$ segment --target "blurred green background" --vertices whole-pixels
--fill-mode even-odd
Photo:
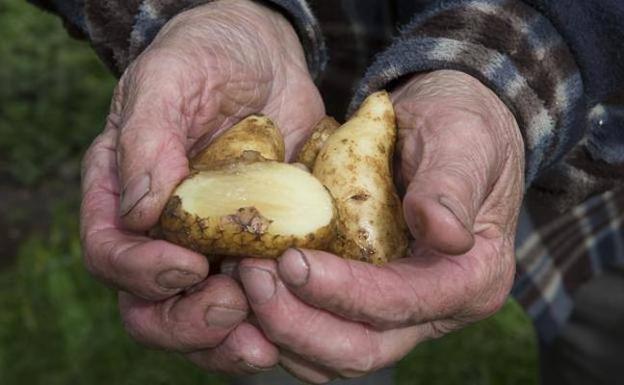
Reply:
[[[147,350],[134,343],[124,334],[116,308],[115,294],[92,280],[82,268],[77,221],[79,198],[80,159],[90,142],[102,128],[115,82],[86,43],[73,40],[67,36],[59,20],[32,7],[23,0],[1,0],[0,5],[0,384],[203,384],[227,384],[227,379],[201,372],[174,354]],[[511,300],[498,315],[455,334],[421,345],[399,364],[397,374],[398,384],[537,384],[537,363],[534,331],[521,309]]]

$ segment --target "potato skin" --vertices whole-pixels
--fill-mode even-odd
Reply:
[[[302,148],[297,161],[313,170],[313,174],[328,190],[334,203],[334,215],[330,223],[305,236],[281,235],[270,232],[271,221],[253,206],[240,207],[230,214],[206,218],[201,218],[185,210],[182,199],[174,192],[162,214],[160,222],[163,236],[167,240],[206,255],[210,261],[216,261],[225,256],[250,256],[262,258],[277,258],[289,248],[296,247],[329,251],[345,258],[354,259],[379,265],[404,256],[408,247],[407,227],[404,221],[401,203],[394,186],[391,166],[397,132],[393,107],[387,92],[379,92],[366,99],[360,108],[346,124],[338,128],[338,123],[330,117],[320,121],[314,133]],[[202,171],[235,169],[241,165],[259,162],[284,162],[284,141],[279,131],[267,117],[256,115],[247,118],[221,135],[190,163],[195,171],[187,181]]]
[[[386,91],[370,95],[349,121],[330,136],[318,156],[312,172],[328,189],[335,200],[338,213],[338,234],[327,250],[345,258],[360,260],[379,265],[404,256],[408,246],[407,229],[404,219],[400,200],[395,191],[391,167],[397,133],[394,109]]]
[[[296,161],[306,166],[309,170],[313,169],[317,157],[327,140],[341,125],[332,117],[326,116],[316,126],[312,134],[304,144],[300,151]]]
[[[270,227],[271,221],[265,217],[253,206],[239,208],[228,215],[202,218],[185,210],[182,199],[175,190],[161,215],[159,232],[164,239],[207,256],[210,261],[217,261],[224,256],[247,256],[263,258],[277,258],[289,248],[296,247],[316,249],[325,249],[336,233],[336,212],[334,207],[331,221],[326,225],[307,235],[281,235],[272,233]],[[285,154],[284,140],[280,132],[270,119],[261,115],[251,115],[219,136],[199,154],[191,160],[192,174],[181,183],[191,182],[194,177],[204,172],[231,172],[236,174],[247,165],[260,162],[269,165],[284,162]],[[326,197],[331,200],[330,194]]]
[[[186,212],[182,206],[182,200],[177,196],[173,196],[168,202],[161,217],[162,231],[166,240],[191,249],[199,253],[206,255],[211,262],[219,260],[223,256],[244,256],[275,259],[282,255],[287,249],[295,247],[314,249],[325,249],[335,234],[335,220],[326,226],[303,237],[274,235],[267,231],[270,224],[254,207],[244,207],[225,217],[200,218],[196,215]]]
[[[233,163],[251,163],[259,161],[271,160],[280,162],[284,162],[285,156],[285,146],[283,137],[271,119],[263,115],[255,114],[247,117],[221,134],[203,150],[191,160],[191,168],[195,170],[211,170],[218,169]]]

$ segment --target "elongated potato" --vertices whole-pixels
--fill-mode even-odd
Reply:
[[[341,125],[333,118],[327,116],[320,121],[314,129],[312,134],[302,147],[297,158],[297,163],[303,164],[310,170],[314,169],[314,164],[319,153],[325,144],[327,140]]]
[[[291,247],[323,249],[335,235],[335,213],[332,198],[320,182],[309,173],[289,164],[268,161],[250,164],[235,164],[219,170],[198,172],[181,184],[169,201],[161,217],[162,232],[167,240],[207,255],[253,256],[267,258],[275,258]]]
[[[252,163],[257,161],[270,160],[284,162],[285,152],[285,145],[282,135],[272,121],[268,117],[261,115],[251,115],[224,132],[202,151],[191,160],[191,167],[196,170],[211,170],[220,168],[232,163]]]
[[[338,213],[337,237],[330,243],[329,251],[346,258],[381,264],[404,256],[408,244],[407,229],[404,220],[400,201],[395,191],[391,169],[391,164],[397,132],[393,106],[386,92],[379,92],[368,97],[353,117],[329,137],[315,161],[313,173],[329,190],[334,199]]]

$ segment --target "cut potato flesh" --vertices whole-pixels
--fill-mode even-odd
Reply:
[[[400,201],[394,187],[391,164],[397,132],[393,106],[388,94],[384,92],[378,92],[368,97],[353,117],[328,138],[324,146],[316,158],[313,173],[329,190],[335,200],[338,213],[337,236],[330,245],[329,251],[346,258],[381,264],[404,256],[407,246],[407,233]]]
[[[334,221],[335,213],[332,198],[320,182],[309,173],[291,165],[268,161],[256,163],[232,165],[220,170],[198,172],[179,186],[168,203],[161,220],[164,235],[168,240],[205,254],[218,255],[253,256],[269,258],[279,257],[289,247],[324,248],[334,235]]]

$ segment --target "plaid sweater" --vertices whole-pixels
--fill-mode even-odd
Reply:
[[[604,269],[624,265],[624,189],[619,187],[624,176],[624,80],[624,23],[624,4],[618,0],[581,0],[559,1],[535,0],[367,0],[311,1],[309,6],[304,0],[263,0],[266,4],[281,10],[292,22],[306,51],[309,68],[316,77],[330,114],[341,116],[348,112],[347,100],[354,107],[368,94],[413,73],[438,69],[456,69],[475,76],[497,93],[514,114],[520,125],[526,146],[526,177],[528,189],[520,220],[517,241],[517,277],[512,293],[534,320],[540,337],[547,343],[553,339],[571,311],[573,290]],[[89,40],[102,58],[117,75],[146,47],[164,24],[179,12],[210,0],[30,0],[61,15],[70,31]]]

